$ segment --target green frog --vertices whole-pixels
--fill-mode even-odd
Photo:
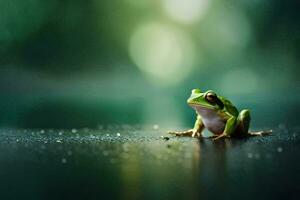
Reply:
[[[260,136],[270,134],[273,130],[267,131],[249,132],[249,127],[251,118],[249,109],[245,109],[239,112],[235,106],[228,100],[222,96],[218,95],[213,91],[211,90],[202,93],[199,89],[193,89],[191,95],[187,101],[188,105],[195,109],[197,116],[195,123],[194,128],[187,131],[179,132],[169,132],[170,134],[174,134],[177,136],[181,136],[202,137],[202,131],[206,128],[213,133],[212,137],[216,140],[221,138],[230,137],[237,136],[235,137],[252,136]]]

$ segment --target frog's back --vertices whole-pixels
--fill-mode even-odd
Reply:
[[[227,99],[223,97],[218,96],[218,97],[222,102],[224,106],[223,110],[230,113],[232,115],[237,117],[239,113],[238,112],[237,108]]]

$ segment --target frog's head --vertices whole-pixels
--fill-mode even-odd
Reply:
[[[203,93],[198,89],[193,89],[191,95],[188,99],[187,101],[188,105],[189,105],[194,108],[199,107],[203,107],[211,109],[222,109],[224,106],[222,102],[214,91],[210,90]]]

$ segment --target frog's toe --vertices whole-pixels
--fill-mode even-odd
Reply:
[[[263,131],[259,131],[255,132],[249,132],[248,134],[251,136],[262,136]]]
[[[222,133],[222,134],[214,138],[213,137],[213,141],[223,138],[227,137],[231,137],[230,136],[224,133]]]
[[[192,137],[196,138],[200,138],[201,137],[201,133],[197,131],[193,131]]]
[[[263,136],[272,134],[273,130],[269,130],[267,131],[262,131],[252,132],[248,132],[248,135],[253,136]]]
[[[213,139],[219,136],[220,135],[209,135],[211,136],[207,136],[204,138]]]
[[[178,132],[174,131],[170,131],[167,133],[177,136],[191,136],[193,134],[193,130],[187,130],[189,131],[184,131]]]
[[[193,131],[192,137],[197,137],[197,132],[195,132]]]

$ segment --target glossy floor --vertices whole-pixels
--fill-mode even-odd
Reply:
[[[110,126],[94,130],[85,129],[75,130],[18,130],[4,129],[0,131],[0,177],[1,199],[131,199],[251,199],[298,199],[300,171],[299,153],[300,149],[300,127],[287,127],[282,123],[279,127],[274,127],[273,135],[265,137],[256,137],[245,139],[236,139],[214,142],[208,139],[181,138],[169,137],[164,130],[157,126],[150,127],[130,126]]]

